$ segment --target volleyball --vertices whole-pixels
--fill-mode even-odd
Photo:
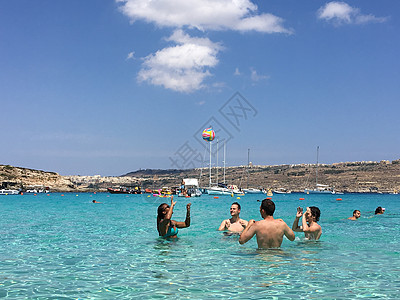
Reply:
[[[214,129],[213,131],[211,127],[210,128],[206,128],[202,133],[202,135],[203,139],[210,142],[214,140],[215,136],[215,134]]]

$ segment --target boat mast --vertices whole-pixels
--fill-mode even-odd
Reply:
[[[223,180],[224,185],[226,183],[225,176],[225,171],[226,163],[225,159],[226,149],[226,140],[224,140],[224,151],[223,156],[224,154],[223,159],[223,176],[224,182]]]
[[[216,183],[218,187],[219,178],[218,180],[218,171],[219,165],[218,167],[219,162],[218,161],[219,143],[219,139],[217,138],[216,159]]]
[[[317,159],[316,174],[316,187],[318,184],[318,170],[319,160],[318,162],[319,156],[319,146],[317,146]]]
[[[249,169],[250,165],[249,165],[250,163],[249,158],[250,152],[250,148],[248,148],[248,157],[247,172],[247,190],[249,187],[248,183],[249,179]]]

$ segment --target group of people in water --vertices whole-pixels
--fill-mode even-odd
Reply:
[[[353,212],[353,216],[348,218],[350,220],[356,220],[360,218],[361,216],[361,212],[358,210],[354,210]],[[383,208],[380,206],[375,209],[375,215],[380,215],[384,213],[385,212],[385,208]]]
[[[256,236],[258,247],[266,249],[281,247],[284,235],[292,242],[295,238],[295,232],[303,232],[307,240],[319,240],[322,234],[322,229],[318,222],[320,218],[320,209],[315,206],[307,207],[305,213],[301,207],[297,207],[297,212],[291,228],[281,219],[274,219],[275,205],[271,199],[268,198],[261,201],[260,212],[262,220],[258,221],[253,220],[247,221],[240,218],[241,205],[237,202],[232,203],[230,210],[231,218],[222,221],[218,229],[220,231],[224,231],[227,235],[240,234],[239,243],[243,244],[247,242],[255,236]],[[173,238],[177,237],[179,228],[185,228],[190,226],[190,214],[191,202],[186,205],[186,218],[184,222],[178,222],[171,219],[175,203],[171,196],[171,206],[164,202],[158,207],[157,216],[157,229],[160,236],[166,238],[168,237]],[[353,216],[348,218],[350,220],[357,220],[361,215],[360,210],[354,210]],[[385,209],[379,206],[375,211],[376,215],[384,213]]]
[[[230,210],[231,218],[223,221],[218,230],[223,231],[227,231],[232,234],[240,234],[239,243],[243,244],[250,240],[255,234],[259,248],[272,248],[281,247],[284,235],[292,242],[295,238],[295,232],[304,232],[306,238],[312,240],[318,240],[322,233],[321,227],[318,223],[320,215],[320,211],[318,207],[313,206],[307,208],[304,213],[302,207],[298,207],[295,219],[291,228],[281,219],[274,219],[275,205],[273,201],[269,199],[265,199],[261,201],[260,212],[263,219],[259,221],[252,220],[248,221],[241,219],[239,216],[241,208],[239,203],[235,202],[232,204]],[[157,216],[157,228],[159,235],[166,238],[169,237],[173,238],[177,236],[179,228],[185,228],[190,226],[190,211],[191,203],[187,204],[186,209],[186,218],[184,222],[178,222],[172,219],[173,209],[176,203],[171,196],[171,204],[163,203],[158,207]],[[301,225],[298,224],[301,218]]]

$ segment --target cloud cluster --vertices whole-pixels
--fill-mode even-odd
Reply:
[[[352,7],[346,3],[342,2],[333,1],[328,3],[324,6],[319,9],[317,13],[317,18],[332,22],[337,25],[348,24],[362,24],[374,22],[377,23],[385,22],[388,18],[381,17],[377,17],[371,14],[367,15],[362,14],[358,8]]]
[[[211,42],[208,38],[193,38],[186,34],[181,30],[177,30],[166,40],[176,43],[177,45],[160,50],[153,54],[147,56],[144,60],[143,66],[138,75],[138,80],[150,82],[151,84],[164,87],[179,92],[190,92],[202,88],[204,79],[210,75],[208,69],[216,66],[218,63],[217,55],[222,48],[220,44]]]
[[[247,31],[255,31],[267,33],[291,33],[291,30],[283,27],[283,19],[271,14],[257,14],[258,7],[249,0],[154,0],[150,1],[138,0],[115,0],[122,4],[119,9],[134,22],[140,20],[155,24],[161,27],[184,28],[182,27],[196,28],[202,31],[207,30],[224,30]]]
[[[197,29],[201,31],[212,30],[216,31],[227,30],[242,32],[280,33],[291,34],[291,30],[283,26],[283,19],[268,13],[257,14],[258,7],[249,0],[151,0],[115,0],[120,4],[119,8],[122,13],[129,17],[131,22],[142,21],[154,24],[160,27],[169,27],[175,30],[171,37],[166,40],[175,44],[173,46],[167,47],[145,57],[142,67],[137,76],[138,81],[145,82],[180,92],[191,92],[204,87],[204,80],[211,75],[210,70],[218,64],[217,54],[223,49],[221,45],[213,42],[206,38],[196,38],[184,33],[183,29]],[[127,59],[133,59],[133,52],[128,55]]]
[[[147,83],[175,91],[188,93],[205,87],[205,79],[211,75],[211,71],[218,63],[218,55],[223,48],[219,43],[215,43],[207,38],[197,38],[186,34],[183,30],[200,33],[208,30],[219,31],[226,31],[272,33],[292,34],[294,30],[284,27],[284,19],[268,13],[260,13],[256,4],[249,0],[115,0],[119,5],[119,10],[133,22],[142,21],[153,24],[161,28],[170,28],[174,30],[173,34],[165,40],[171,44],[169,46],[145,57],[137,77],[138,81]],[[336,25],[351,24],[363,24],[373,22],[384,22],[388,18],[380,18],[371,14],[367,15],[361,13],[359,9],[351,6],[344,2],[332,1],[327,3],[317,11],[317,18],[330,22]],[[251,81],[256,82],[267,79],[270,77],[257,74],[257,70],[251,69]],[[133,50],[126,59],[135,59]],[[237,68],[234,75],[242,75]]]

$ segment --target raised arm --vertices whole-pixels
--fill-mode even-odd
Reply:
[[[295,234],[292,229],[290,229],[288,225],[285,222],[284,224],[284,234],[290,241],[294,241],[295,239]]]
[[[184,222],[175,222],[175,225],[179,228],[185,228],[190,226],[191,219],[190,218],[190,211],[191,203],[188,203],[187,205],[187,209],[186,218]]]
[[[302,232],[303,230],[303,228],[302,227],[298,225],[300,217],[301,218],[303,214],[303,210],[300,206],[299,208],[298,206],[296,216],[292,226],[292,230],[296,232]]]
[[[302,228],[303,230],[301,231],[307,232],[309,231],[309,227],[306,220],[306,214],[303,214],[302,219]]]
[[[247,226],[243,231],[240,236],[239,241],[240,244],[243,244],[250,240],[255,234],[256,233],[255,226],[256,228],[255,222],[253,219],[249,221]]]

